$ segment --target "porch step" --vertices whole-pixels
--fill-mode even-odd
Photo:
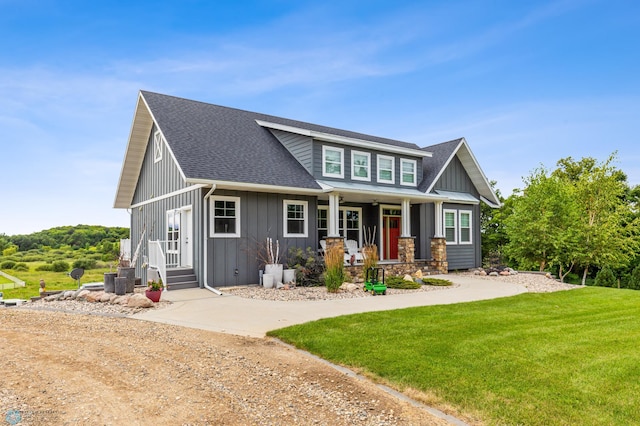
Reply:
[[[166,285],[168,290],[176,290],[190,288],[198,288],[199,286],[196,276],[194,272],[193,268],[180,268],[176,269],[169,269],[166,271],[167,277],[167,281]]]

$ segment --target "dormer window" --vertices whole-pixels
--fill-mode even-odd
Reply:
[[[395,183],[394,168],[395,158],[390,156],[378,155],[377,158],[377,181],[380,183],[388,183],[393,184]]]
[[[351,152],[352,163],[351,172],[353,180],[370,181],[370,154],[365,152],[355,151]]]
[[[154,163],[156,163],[162,160],[163,150],[164,141],[162,135],[159,130],[154,133]]]
[[[417,164],[416,160],[401,159],[401,182],[400,180],[401,185],[412,186],[416,186],[416,164]]]
[[[327,146],[323,146],[322,155],[323,153],[323,176],[327,177],[344,178],[344,151],[342,148],[338,148]]]

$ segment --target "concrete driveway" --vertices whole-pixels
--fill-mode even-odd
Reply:
[[[251,337],[264,337],[267,331],[324,318],[356,313],[398,309],[410,307],[458,303],[506,297],[528,292],[521,286],[496,280],[482,280],[467,276],[451,274],[436,277],[448,279],[459,285],[458,287],[436,291],[410,293],[406,294],[319,301],[271,301],[248,299],[230,295],[219,296],[205,289],[191,289],[179,290],[163,293],[163,299],[174,303],[167,308],[148,311],[133,315],[138,319]]]

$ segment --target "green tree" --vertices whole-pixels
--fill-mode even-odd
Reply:
[[[499,189],[495,188],[496,182],[491,180],[490,184],[502,205],[498,208],[494,208],[485,203],[481,203],[480,208],[480,222],[482,249],[482,258],[487,261],[493,258],[497,258],[502,260],[504,248],[508,240],[505,228],[505,218],[509,216],[512,210],[512,203],[510,199],[506,200],[502,197]]]
[[[522,266],[529,267],[536,264],[541,272],[550,264],[557,263],[562,271],[562,265],[569,265],[564,268],[565,274],[570,271],[575,262],[569,254],[575,252],[576,236],[570,231],[572,224],[576,222],[577,211],[574,194],[571,187],[565,180],[550,175],[546,169],[538,168],[529,177],[525,179],[526,187],[520,196],[518,192],[514,194],[512,214],[505,220],[505,230],[509,241],[504,251]]]

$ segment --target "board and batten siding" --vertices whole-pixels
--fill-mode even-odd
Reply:
[[[207,200],[205,233],[207,231],[207,282],[209,286],[216,287],[255,284],[259,283],[259,271],[263,266],[258,253],[259,247],[269,237],[280,242],[281,263],[283,263],[290,248],[295,247],[302,248],[311,247],[315,250],[318,245],[317,238],[317,203],[315,197],[239,191],[217,190],[211,196],[231,196],[240,198],[240,238],[215,238],[210,236],[210,229],[212,225],[212,217],[209,199]],[[283,209],[283,202],[285,199],[308,201],[308,238],[284,238]]]
[[[193,191],[188,191],[166,198],[146,203],[131,209],[131,242],[132,256],[138,245],[144,229],[145,234],[140,245],[139,256],[136,266],[136,275],[146,282],[146,269],[143,268],[144,256],[148,256],[148,240],[158,240],[163,241],[167,239],[167,211],[177,209],[190,208],[192,213],[192,236],[191,243],[193,254],[193,265],[195,274],[201,286],[203,285],[202,242],[203,223],[202,214],[202,205],[203,193],[201,189],[195,187]],[[183,181],[179,171],[171,156],[164,146],[162,160],[154,163],[153,152],[153,140],[154,128],[151,132],[140,174],[133,199],[133,205],[188,187]]]
[[[444,190],[465,193],[471,194],[477,198],[479,197],[479,194],[459,159],[456,155],[452,160],[447,167],[434,186],[434,189]]]
[[[355,148],[345,145],[326,143],[322,143],[318,141],[314,141],[313,148],[313,174],[316,179],[323,180],[332,180],[348,182],[353,182],[359,184],[369,184],[379,186],[406,188],[408,187],[400,184],[401,177],[400,173],[401,159],[416,160],[416,182],[420,183],[423,177],[422,158],[410,156],[403,156],[398,154],[366,149],[367,148]],[[327,146],[336,148],[340,148],[344,150],[344,157],[343,161],[344,171],[342,179],[323,176],[322,151],[322,146]],[[351,177],[351,151],[356,151],[369,153],[371,157],[370,173],[371,177],[370,181],[354,180]],[[382,155],[394,157],[394,172],[395,184],[381,183],[377,182],[377,155]]]
[[[443,209],[447,210],[466,211],[471,211],[472,215],[472,244],[447,244],[447,258],[449,270],[456,270],[469,269],[481,266],[481,245],[480,222],[480,206],[477,204],[473,205],[465,204],[444,203]]]
[[[313,173],[313,142],[312,138],[305,136],[291,133],[274,129],[270,129],[271,132],[305,169],[311,174]]]

